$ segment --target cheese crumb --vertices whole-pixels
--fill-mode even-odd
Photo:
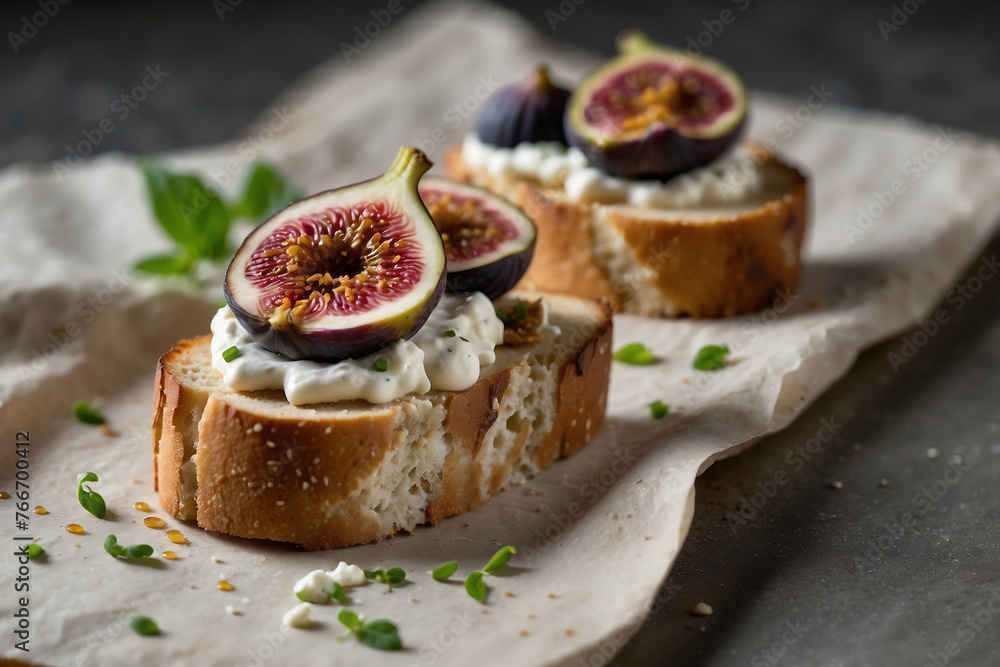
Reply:
[[[364,570],[358,566],[341,561],[335,570],[326,573],[333,581],[346,588],[360,586],[367,583],[367,578],[365,577]]]
[[[712,614],[713,610],[711,606],[703,602],[699,602],[692,610],[691,613],[696,616],[707,616]]]
[[[293,591],[298,598],[303,601],[318,604],[326,604],[330,599],[330,595],[333,585],[333,580],[322,570],[317,569],[311,572],[297,582],[293,587]]]
[[[240,615],[240,612],[232,605],[227,605],[225,608],[226,613],[232,615],[236,616]]]
[[[284,614],[282,620],[284,626],[296,628],[308,628],[312,626],[311,613],[311,604],[304,602],[297,605]]]

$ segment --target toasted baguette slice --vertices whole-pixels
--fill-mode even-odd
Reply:
[[[281,391],[242,393],[229,389],[211,363],[210,334],[181,342],[160,358],[154,384],[152,441],[156,484],[164,511],[179,519],[196,520],[201,527],[237,536],[291,542],[313,550],[375,542],[428,521],[431,525],[473,508],[510,483],[516,483],[582,448],[602,426],[607,397],[611,352],[611,304],[547,294],[550,322],[561,329],[561,335],[523,346],[499,345],[495,363],[481,370],[480,380],[467,390],[405,397],[379,406],[359,401],[296,407],[288,403]],[[538,294],[521,293],[522,299],[536,299]]]
[[[533,260],[521,286],[526,288],[610,299],[616,310],[647,316],[707,318],[737,315],[762,308],[796,289],[800,268],[800,250],[807,221],[807,184],[804,174],[755,145],[746,148],[762,171],[764,186],[759,194],[721,206],[681,209],[651,209],[619,204],[579,203],[567,199],[561,182],[495,178],[484,169],[472,170],[463,159],[460,146],[451,148],[445,156],[446,171],[451,178],[475,183],[511,200],[525,210],[539,228]]]

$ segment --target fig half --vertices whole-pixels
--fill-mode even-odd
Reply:
[[[441,234],[447,258],[447,286],[451,292],[481,292],[493,300],[510,290],[525,273],[532,257],[537,231],[534,224],[521,209],[506,200],[478,187],[444,178],[428,177],[419,184],[419,192]]]
[[[564,127],[570,144],[580,149],[592,164],[610,175],[628,178],[657,178],[665,180],[675,175],[707,164],[719,156],[738,138],[746,119],[746,94],[742,81],[733,71],[716,61],[656,45],[639,32],[628,32],[619,37],[620,55],[588,76],[574,92],[568,104]]]
[[[444,292],[446,259],[441,238],[417,191],[417,183],[431,165],[424,152],[404,146],[387,172],[378,178],[314,195],[290,205],[259,226],[246,238],[228,268],[224,289],[226,301],[240,323],[262,347],[288,358],[332,362],[368,354],[415,333],[434,309]]]
[[[476,131],[481,141],[496,146],[512,148],[523,142],[535,142],[550,141],[566,144],[563,119],[570,92],[553,84],[545,67],[540,65],[522,81],[499,90],[486,101],[477,119]]]

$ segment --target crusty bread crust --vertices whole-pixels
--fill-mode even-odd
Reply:
[[[504,416],[514,412],[511,402],[525,394],[533,365],[542,364],[530,348],[513,348],[498,356],[498,363],[486,368],[477,384],[462,392],[439,392],[376,406],[358,403],[337,404],[324,411],[271,407],[284,398],[281,392],[237,393],[216,379],[206,388],[191,380],[185,367],[206,365],[211,335],[183,341],[161,357],[158,365],[153,405],[153,448],[156,483],[164,511],[177,518],[196,520],[201,527],[238,536],[292,542],[309,549],[325,549],[374,542],[415,525],[386,524],[358,491],[377,482],[380,466],[412,445],[413,436],[404,425],[430,423],[440,410],[448,451],[435,475],[439,480],[418,521],[434,524],[475,507],[520,475],[527,459],[530,470],[545,468],[557,458],[578,452],[603,425],[610,371],[611,339],[611,304],[587,304],[587,323],[563,334],[574,337],[572,351],[549,363],[555,377],[551,427],[538,434],[532,420]],[[483,449],[495,450],[497,441],[506,449],[488,460]],[[197,492],[183,477],[196,468]],[[513,437],[497,439],[506,429]]]
[[[616,310],[648,316],[710,318],[737,315],[765,308],[797,287],[800,270],[800,252],[808,217],[807,179],[799,170],[756,146],[748,147],[759,167],[788,186],[772,200],[692,221],[686,210],[649,212],[633,207],[568,201],[560,188],[526,179],[503,183],[484,171],[472,171],[464,161],[460,147],[451,147],[444,158],[448,176],[482,186],[506,197],[525,210],[539,228],[533,260],[521,284],[524,288],[610,299]],[[614,265],[640,269],[626,276],[600,256],[609,233],[625,242],[611,251],[617,255]]]

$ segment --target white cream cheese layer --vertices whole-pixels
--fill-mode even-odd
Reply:
[[[480,293],[458,295],[446,294],[421,329],[410,340],[400,340],[377,352],[360,358],[333,363],[286,359],[259,346],[233,316],[228,307],[221,308],[212,320],[212,360],[227,386],[238,391],[283,389],[289,402],[298,405],[360,399],[373,403],[384,403],[409,394],[424,394],[432,389],[460,391],[472,386],[479,379],[480,367],[495,362],[495,347],[503,342],[504,327],[489,298]],[[239,349],[240,355],[230,363],[223,360],[222,353],[233,345]],[[379,357],[388,361],[388,369],[382,373],[372,366]]]
[[[522,143],[511,149],[483,143],[474,132],[464,138],[462,153],[465,162],[473,170],[485,169],[492,177],[503,180],[534,178],[546,183],[554,180],[563,182],[566,197],[572,201],[608,204],[626,204],[648,208],[668,208],[700,206],[739,201],[762,190],[763,180],[756,161],[741,148],[735,149],[706,166],[676,176],[667,181],[622,179],[611,176],[590,165],[583,153],[572,147],[568,148],[555,142]]]

